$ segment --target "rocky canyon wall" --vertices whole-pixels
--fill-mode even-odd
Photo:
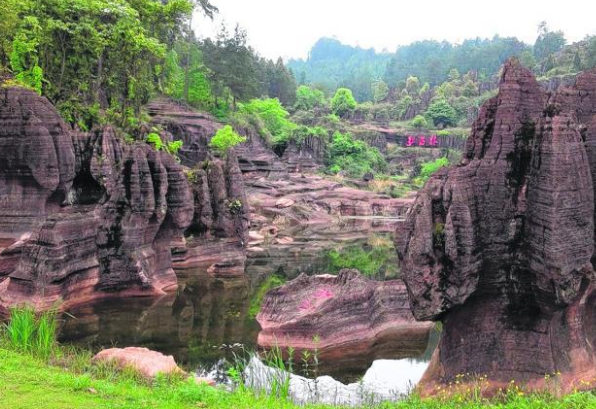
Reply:
[[[190,231],[199,238],[224,237],[242,246],[248,225],[248,209],[239,166],[233,154],[225,162],[210,160],[204,169],[190,170],[176,161],[174,157],[143,143],[124,143],[109,126],[86,133],[73,131],[67,127],[51,103],[31,91],[19,88],[2,88],[0,92],[0,305],[6,306],[27,302],[41,309],[60,301],[63,307],[112,294],[155,294],[176,286],[176,276],[172,268],[171,248],[176,246],[182,254],[186,251],[185,233]],[[179,120],[177,132],[188,135],[189,149],[183,153],[183,161],[190,165],[204,153],[193,149],[193,137],[203,132],[196,126]]]

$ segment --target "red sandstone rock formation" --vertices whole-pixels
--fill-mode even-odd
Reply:
[[[438,349],[422,383],[427,392],[434,383],[451,381],[459,374],[487,375],[494,387],[515,379],[536,388],[544,387],[544,375],[560,372],[564,391],[580,385],[579,380],[596,376],[596,323],[593,317],[595,303],[593,258],[594,254],[594,180],[596,165],[596,127],[596,70],[580,75],[573,86],[560,88],[555,95],[546,93],[527,70],[513,59],[504,66],[498,95],[485,103],[469,137],[462,162],[431,177],[407,215],[407,221],[397,229],[396,236],[402,273],[408,289],[412,311],[417,319],[443,321],[443,331]]]
[[[427,346],[429,333],[433,326],[432,322],[416,322],[410,311],[405,285],[399,280],[380,282],[367,279],[356,270],[342,270],[338,276],[326,275],[309,277],[304,274],[285,285],[267,293],[257,318],[262,329],[258,338],[258,345],[266,349],[276,346],[283,348],[294,347],[297,352],[317,349],[322,361],[332,365],[340,363],[346,371],[353,365],[363,360],[368,363],[377,357],[390,358],[402,358],[416,356],[423,352]]]
[[[172,268],[171,247],[176,246],[180,253],[184,253],[185,242],[183,234],[189,226],[204,226],[204,234],[219,237],[233,237],[241,246],[247,228],[248,212],[241,174],[234,156],[230,155],[227,164],[212,160],[205,177],[191,187],[187,179],[187,171],[168,154],[156,151],[144,143],[126,144],[116,136],[110,127],[85,133],[71,131],[63,122],[54,107],[45,99],[30,91],[18,88],[0,89],[0,306],[27,302],[44,309],[59,300],[64,302],[63,307],[112,294],[155,294],[176,286],[176,276]],[[178,127],[188,133],[196,129],[183,122]]]
[[[285,180],[276,181],[260,179],[256,180],[250,179],[246,180],[247,191],[253,215],[250,220],[260,229],[271,224],[276,217],[287,219],[290,225],[307,224],[333,223],[334,217],[366,217],[373,216],[395,218],[403,216],[412,202],[412,199],[395,199],[388,196],[370,191],[346,187],[333,181],[315,175],[300,175],[292,174]]]

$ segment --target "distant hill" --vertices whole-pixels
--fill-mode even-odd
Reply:
[[[356,99],[361,102],[371,99],[371,86],[374,81],[382,79],[385,74],[387,66],[391,59],[391,53],[378,53],[373,49],[366,49],[346,45],[333,38],[320,38],[312,48],[306,60],[298,59],[291,60],[286,64],[293,72],[298,83],[316,85],[329,94],[339,87],[346,87],[352,90]]]
[[[373,100],[373,84],[379,81],[384,81],[390,89],[403,88],[408,77],[417,77],[420,83],[429,83],[431,88],[439,85],[450,79],[450,73],[455,69],[460,73],[474,72],[478,80],[488,80],[496,75],[504,62],[511,57],[517,57],[522,64],[530,68],[537,76],[545,78],[576,72],[593,67],[596,62],[596,36],[588,36],[582,41],[568,45],[562,32],[549,31],[544,23],[539,29],[537,39],[534,45],[527,44],[514,37],[504,37],[496,36],[490,39],[475,38],[466,40],[459,44],[429,40],[419,41],[398,48],[395,53],[378,53],[373,49],[366,49],[343,44],[336,39],[322,38],[315,43],[307,59],[290,60],[287,65],[293,72],[298,83],[313,85],[322,89],[329,95],[339,87],[350,88],[359,102]]]

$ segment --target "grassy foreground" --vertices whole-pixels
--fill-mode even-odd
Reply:
[[[250,391],[239,389],[231,393],[223,390],[180,379],[160,379],[150,385],[130,375],[108,376],[79,371],[49,364],[40,359],[27,354],[0,347],[0,409],[28,409],[41,408],[45,409],[146,408],[172,408],[255,409],[293,409],[298,407],[288,402],[265,396],[257,396]],[[558,399],[541,395],[526,395],[510,394],[501,400],[492,402],[482,401],[462,400],[456,397],[445,400],[422,400],[414,396],[400,403],[378,405],[378,409],[436,409],[443,408],[482,409],[497,408],[501,409],[586,408],[596,408],[596,396],[591,393],[577,393]],[[307,406],[308,409],[329,409],[329,406]]]
[[[219,409],[292,409],[300,408],[287,400],[256,393],[240,386],[232,392],[196,383],[194,380],[181,377],[160,377],[152,382],[144,380],[131,370],[120,371],[109,364],[95,365],[91,363],[91,352],[57,345],[55,341],[55,320],[50,314],[37,317],[29,310],[13,311],[13,320],[7,325],[0,329],[0,409],[50,409],[149,408],[182,409],[190,408]],[[596,395],[588,392],[572,394],[562,398],[555,398],[547,394],[525,394],[516,388],[492,402],[481,398],[474,394],[466,396],[453,395],[447,398],[423,400],[413,394],[402,402],[377,405],[375,409],[544,409],[549,408],[564,409],[596,408]],[[311,405],[302,408],[311,409],[331,409],[333,406]]]

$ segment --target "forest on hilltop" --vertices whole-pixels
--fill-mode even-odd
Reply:
[[[536,41],[532,46],[512,37],[501,37],[497,35],[490,39],[475,38],[466,40],[459,44],[455,44],[445,41],[425,40],[399,47],[395,53],[377,52],[372,49],[364,49],[343,44],[335,38],[321,38],[312,48],[306,60],[294,59],[288,61],[288,67],[291,68],[299,84],[310,84],[330,94],[340,87],[351,88],[358,102],[375,101],[374,84],[382,81],[389,87],[403,87],[408,77],[413,76],[423,83],[428,82],[431,87],[439,85],[449,79],[451,70],[456,69],[463,74],[473,70],[482,79],[488,79],[495,75],[506,60],[511,57],[518,57],[521,62],[540,77],[548,77],[576,72],[593,67],[596,62],[596,36],[588,36],[582,41],[569,45],[563,32],[550,30],[544,22],[539,25]]]
[[[223,26],[214,38],[199,39],[191,27],[192,14],[197,11],[211,17],[219,10],[208,0],[5,0],[0,5],[0,76],[2,86],[25,86],[48,98],[71,127],[86,131],[111,123],[126,142],[146,142],[175,154],[180,145],[161,141],[161,130],[149,124],[146,106],[153,98],[166,96],[196,109],[209,112],[229,127],[214,139],[213,148],[226,150],[245,140],[235,132],[251,128],[280,157],[289,146],[301,147],[319,140],[328,172],[360,177],[364,174],[388,172],[387,163],[371,141],[371,133],[358,129],[361,124],[390,127],[399,132],[424,132],[444,136],[464,137],[481,104],[495,93],[497,73],[505,60],[514,56],[542,77],[571,74],[593,66],[596,61],[596,36],[568,46],[563,32],[552,32],[544,23],[540,26],[535,44],[531,46],[514,38],[470,39],[460,44],[432,41],[421,41],[399,48],[392,54],[343,45],[336,39],[322,39],[316,43],[306,61],[262,58],[248,43],[246,31],[237,25],[231,32]]]

